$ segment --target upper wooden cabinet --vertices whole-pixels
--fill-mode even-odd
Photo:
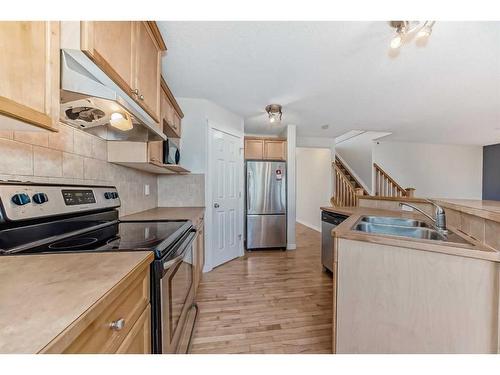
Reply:
[[[258,138],[248,137],[250,138],[245,138],[245,160],[286,160],[287,150],[287,144],[286,140],[273,138],[272,139]]]
[[[172,138],[181,138],[181,120],[184,116],[184,115],[168,86],[162,76],[161,81],[161,97],[160,101],[161,109],[161,120],[163,128],[163,131],[167,137]]]
[[[59,119],[59,84],[60,80],[59,65],[60,28],[58,22],[17,22],[0,22],[0,114],[27,123],[46,129],[55,130]]]
[[[135,84],[133,89],[138,91],[137,97],[142,107],[149,113],[159,122],[160,114],[160,89],[161,67],[161,50],[151,30],[151,26],[144,22],[136,22],[135,25],[137,29],[135,34],[136,36],[134,48],[135,54]]]
[[[82,21],[80,33],[81,48],[111,79],[134,99],[156,122],[160,122],[160,91],[161,57],[166,48],[155,22],[123,21]]]

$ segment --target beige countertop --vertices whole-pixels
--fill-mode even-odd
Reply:
[[[137,213],[125,216],[120,218],[122,220],[126,220],[130,221],[137,220],[189,220],[196,226],[198,225],[198,221],[203,217],[205,209],[204,207],[156,207],[158,208],[151,209]]]
[[[121,282],[126,276],[138,268],[144,267],[153,261],[153,252],[133,252],[53,254],[4,256],[0,257],[0,353],[37,353],[41,350],[97,302],[103,301],[115,293]]]
[[[334,229],[331,234],[335,237],[387,245],[391,245],[425,251],[430,251],[443,253],[492,261],[500,262],[500,252],[486,246],[452,227],[449,228],[458,235],[470,242],[470,244],[461,244],[437,241],[408,238],[366,233],[352,230],[352,228],[361,217],[365,215],[370,215],[411,218],[427,221],[425,217],[417,213],[410,212],[358,207],[321,207],[321,210],[343,214],[350,217]]]
[[[443,207],[453,209],[457,211],[462,212],[481,217],[487,219],[495,221],[500,222],[500,201],[482,200],[456,199],[432,199],[436,202]]]

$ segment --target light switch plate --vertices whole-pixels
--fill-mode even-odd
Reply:
[[[145,184],[144,187],[144,193],[146,196],[150,195],[150,186],[149,184]]]

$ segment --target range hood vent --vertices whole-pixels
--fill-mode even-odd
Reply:
[[[80,50],[61,50],[61,94],[60,121],[110,141],[136,141],[141,142],[165,140],[166,136],[161,132],[159,127],[149,115],[122,90]],[[130,122],[130,130],[122,130],[110,124],[112,114],[125,119]]]

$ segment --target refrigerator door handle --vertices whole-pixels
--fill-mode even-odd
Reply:
[[[252,180],[252,176],[251,172],[248,172],[247,175],[247,213],[250,209],[251,205],[251,190]]]

